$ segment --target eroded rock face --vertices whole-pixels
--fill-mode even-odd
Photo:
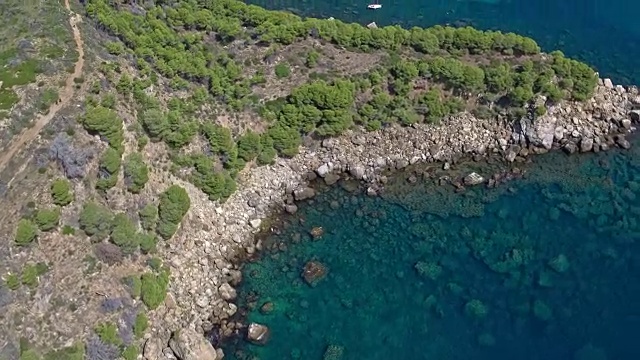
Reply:
[[[219,360],[217,351],[204,337],[204,336],[191,329],[181,329],[181,330],[174,332],[168,344],[178,360]]]
[[[160,340],[156,338],[149,338],[145,343],[143,351],[143,356],[145,360],[154,360],[163,359],[163,354],[162,350],[163,348],[162,344]]]
[[[264,345],[268,342],[270,335],[270,331],[267,326],[261,324],[255,323],[251,323],[248,327],[247,337],[248,341],[258,345]]]

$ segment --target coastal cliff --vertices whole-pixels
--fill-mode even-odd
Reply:
[[[261,245],[253,235],[261,229],[261,221],[276,212],[296,212],[296,202],[312,198],[316,191],[307,184],[319,176],[328,184],[335,184],[341,177],[360,180],[372,196],[383,189],[385,180],[384,171],[422,162],[454,163],[466,154],[479,161],[486,157],[500,157],[506,162],[523,161],[526,157],[554,150],[570,153],[605,151],[615,147],[628,148],[631,144],[624,138],[635,131],[639,118],[635,110],[640,104],[640,96],[636,87],[613,86],[608,79],[600,80],[593,98],[584,103],[566,102],[553,106],[542,116],[526,116],[513,123],[496,120],[481,120],[468,113],[451,117],[439,125],[417,125],[410,127],[394,127],[373,132],[351,131],[340,137],[319,141],[301,149],[300,154],[291,159],[281,159],[274,165],[250,169],[245,175],[237,192],[218,207],[193,191],[194,204],[180,234],[166,257],[171,258],[174,280],[170,288],[171,305],[155,313],[158,322],[165,324],[158,336],[165,341],[176,328],[191,327],[200,331],[212,329],[221,336],[244,335],[246,325],[235,321],[233,316],[238,310],[233,289],[241,280],[240,270],[234,260],[260,251]]]

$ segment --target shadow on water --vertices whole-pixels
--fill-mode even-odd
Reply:
[[[484,29],[495,29],[515,32],[532,37],[547,51],[559,49],[568,55],[590,63],[604,75],[624,84],[640,84],[640,69],[637,65],[637,59],[640,54],[640,27],[636,26],[637,15],[640,10],[640,2],[625,0],[477,0],[418,0],[414,1],[394,0],[381,0],[382,10],[370,11],[366,10],[367,0],[250,0],[246,3],[256,4],[271,9],[288,10],[303,16],[328,17],[365,24],[374,21],[379,25],[399,24],[405,27],[418,26],[430,26],[438,24],[467,24]]]
[[[370,197],[336,186],[301,205],[297,215],[286,218],[283,230],[272,238],[282,251],[267,251],[261,260],[245,265],[245,283],[240,287],[241,306],[249,308],[248,320],[266,324],[271,330],[271,338],[265,347],[241,342],[225,350],[231,359],[342,359],[632,359],[640,359],[640,344],[637,340],[640,317],[640,154],[636,146],[629,151],[572,156],[557,153],[536,157],[532,164],[524,165],[526,177],[493,189],[475,187],[459,193],[434,185],[432,177],[418,176],[409,184],[404,173],[392,178],[383,197]],[[307,279],[300,275],[311,260],[324,267],[327,273],[317,272],[317,278]]]

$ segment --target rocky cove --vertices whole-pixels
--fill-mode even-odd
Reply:
[[[308,184],[319,176],[329,186],[344,177],[361,181],[370,196],[383,191],[387,172],[423,162],[442,162],[445,170],[465,155],[477,160],[496,156],[507,162],[525,161],[528,156],[559,149],[568,153],[605,151],[614,147],[628,148],[630,144],[625,137],[634,131],[640,119],[640,96],[636,87],[614,86],[608,78],[600,81],[593,98],[584,103],[565,102],[549,107],[546,114],[536,117],[530,115],[514,122],[477,119],[467,113],[447,119],[438,125],[416,125],[409,127],[392,127],[369,133],[354,130],[341,137],[318,141],[310,140],[297,156],[291,159],[279,159],[275,165],[252,168],[242,175],[238,191],[223,204],[214,203],[190,185],[185,184],[192,198],[192,208],[183,222],[181,230],[161,255],[170,263],[172,278],[166,303],[152,314],[153,332],[147,338],[144,350],[144,359],[222,359],[222,351],[211,346],[224,336],[247,336],[247,325],[238,321],[235,288],[242,280],[242,260],[259,252],[263,245],[255,236],[268,222],[264,220],[283,211],[296,212],[296,202],[314,198],[316,190]],[[487,182],[488,174],[472,173],[451,181],[461,187]],[[254,325],[252,335],[257,342],[265,329]],[[204,333],[208,334],[209,341],[205,341]],[[212,218],[205,214],[217,214]]]

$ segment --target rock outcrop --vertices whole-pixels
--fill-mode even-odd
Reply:
[[[219,354],[207,340],[202,335],[191,329],[182,329],[175,332],[169,342],[169,346],[178,360],[220,360],[223,358],[218,356]],[[145,350],[145,357],[146,355],[146,348]]]

